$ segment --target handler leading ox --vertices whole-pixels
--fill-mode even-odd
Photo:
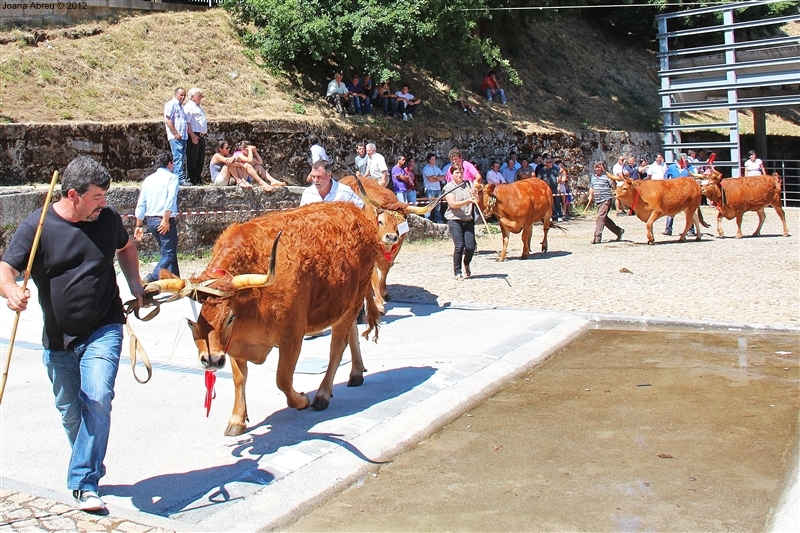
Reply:
[[[377,329],[380,314],[369,295],[371,274],[379,251],[374,225],[359,208],[349,203],[333,202],[314,204],[274,213],[228,228],[217,240],[210,263],[201,275],[191,280],[161,280],[149,285],[158,285],[166,291],[188,295],[203,303],[198,321],[190,324],[202,365],[207,369],[218,369],[224,365],[226,354],[230,356],[235,388],[235,402],[225,435],[234,436],[245,432],[248,417],[245,395],[248,362],[262,364],[273,347],[278,347],[277,387],[286,395],[288,406],[298,409],[326,409],[332,394],[333,381],[346,344],[351,344],[352,364],[348,386],[361,386],[365,370],[360,352],[355,321],[366,297],[368,326],[364,336]],[[293,390],[293,375],[305,333],[323,330],[332,326],[329,366],[312,403],[306,395]]]
[[[381,314],[385,314],[385,301],[390,300],[386,280],[390,269],[393,265],[404,241],[405,231],[400,231],[399,227],[406,223],[409,214],[424,215],[436,207],[437,203],[431,203],[428,207],[424,208],[409,205],[398,201],[395,195],[390,190],[371,179],[358,180],[353,176],[345,176],[338,181],[346,185],[355,191],[360,192],[367,211],[374,207],[376,217],[377,235],[382,247],[382,253],[378,258],[372,280],[372,287],[377,306]]]
[[[679,178],[667,180],[632,180],[626,177],[620,182],[617,176],[609,174],[610,178],[618,183],[614,196],[634,210],[637,217],[646,223],[648,244],[654,244],[653,225],[656,220],[664,216],[674,216],[682,211],[686,216],[686,225],[680,237],[679,241],[685,241],[686,235],[694,223],[696,227],[696,241],[701,239],[700,223],[705,227],[709,227],[702,218],[700,210],[701,194],[700,185],[692,178]]]
[[[522,238],[523,248],[521,258],[525,259],[529,254],[533,223],[541,221],[543,225],[543,239],[541,243],[541,251],[546,252],[548,248],[548,233],[551,226],[558,227],[551,223],[553,209],[553,198],[551,190],[547,183],[539,179],[520,180],[510,184],[476,184],[475,187],[478,192],[478,204],[485,217],[495,215],[499,223],[503,237],[502,252],[496,261],[505,261],[509,238],[509,234],[522,232]]]
[[[789,232],[780,198],[781,186],[781,177],[776,173],[772,176],[766,175],[745,177],[733,179],[724,179],[719,171],[715,170],[707,179],[705,175],[693,174],[694,177],[700,179],[702,193],[715,204],[718,213],[717,218],[717,230],[720,238],[724,237],[721,221],[723,217],[729,220],[736,217],[737,229],[736,239],[742,238],[742,232],[741,225],[744,212],[749,211],[754,211],[758,214],[759,223],[752,236],[759,236],[765,220],[764,208],[769,205],[773,207],[783,223],[783,236],[788,236]]]

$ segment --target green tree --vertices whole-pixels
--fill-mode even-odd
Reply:
[[[239,28],[244,42],[257,50],[268,66],[276,71],[293,72],[319,79],[330,75],[331,70],[353,68],[373,72],[381,79],[396,76],[398,66],[410,63],[447,82],[455,80],[459,65],[485,63],[492,67],[503,67],[512,83],[521,83],[519,76],[494,42],[478,35],[478,23],[491,17],[488,0],[227,0],[224,5]]]

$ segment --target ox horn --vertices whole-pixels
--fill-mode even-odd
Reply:
[[[172,278],[170,279],[161,279],[148,283],[145,287],[145,293],[152,294],[160,294],[164,292],[176,294],[182,291],[186,285],[186,280],[178,278]]]
[[[706,176],[703,175],[692,171],[690,171],[690,175],[695,178],[698,179],[705,179]]]
[[[363,200],[372,206],[377,209],[381,209],[381,205],[371,198],[367,193],[359,177],[356,174],[355,178],[360,192]]]
[[[276,269],[277,249],[279,240],[282,234],[282,229],[277,235],[273,244],[270,259],[269,269],[267,274],[242,274],[233,277],[231,283],[236,291],[253,288],[263,287],[269,285],[274,282],[276,276],[275,273]]]
[[[432,211],[442,200],[446,196],[443,194],[434,201],[429,203],[426,207],[412,206],[408,206],[407,211],[414,214],[421,216],[425,215]]]

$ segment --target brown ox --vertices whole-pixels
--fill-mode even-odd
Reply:
[[[224,366],[226,353],[230,356],[235,388],[235,402],[225,435],[234,436],[245,432],[248,417],[245,395],[248,362],[262,364],[273,347],[278,347],[277,387],[286,395],[288,406],[298,409],[326,409],[332,394],[333,380],[346,344],[350,344],[352,364],[348,386],[362,385],[364,369],[355,321],[366,297],[369,328],[364,336],[377,327],[380,314],[369,296],[371,275],[379,250],[374,225],[359,208],[347,202],[313,203],[291,210],[272,213],[229,228],[217,239],[210,262],[203,273],[189,282],[182,280],[161,280],[147,286],[157,285],[167,292],[179,292],[204,303],[197,322],[189,322],[203,368],[214,370]],[[312,403],[306,395],[293,390],[293,375],[305,333],[323,330],[332,326],[329,366]]]
[[[696,240],[701,240],[700,224],[709,227],[702,218],[700,210],[701,192],[699,184],[692,178],[678,178],[667,180],[633,180],[625,178],[621,181],[615,176],[609,174],[610,178],[618,183],[614,196],[634,210],[637,217],[646,223],[648,244],[654,244],[653,225],[656,220],[664,216],[674,216],[682,211],[686,216],[686,225],[680,237],[679,241],[685,241],[686,235],[694,223],[696,232]]]
[[[749,211],[754,211],[758,214],[759,223],[752,236],[759,236],[765,219],[764,207],[770,205],[775,209],[783,224],[783,236],[789,236],[788,228],[780,200],[781,184],[781,178],[779,174],[744,177],[733,179],[724,179],[719,171],[714,170],[709,177],[693,174],[696,178],[700,179],[702,193],[715,204],[718,212],[717,219],[717,230],[720,238],[724,236],[721,221],[723,217],[729,220],[736,217],[737,229],[736,238],[742,238],[742,232],[741,225],[744,212]]]
[[[355,191],[360,192],[365,202],[367,211],[372,211],[371,202],[375,210],[378,238],[381,244],[383,253],[378,257],[372,280],[372,285],[375,302],[381,314],[385,314],[385,302],[390,299],[386,281],[388,273],[401,249],[404,239],[405,232],[400,232],[397,227],[406,221],[408,214],[423,215],[435,207],[435,203],[425,209],[399,202],[392,191],[371,179],[356,180],[355,176],[345,176],[338,181],[346,185]],[[364,189],[362,191],[359,186],[359,180]]]
[[[541,243],[541,251],[546,252],[548,248],[548,232],[551,226],[558,227],[551,223],[553,209],[553,198],[550,186],[541,179],[525,179],[509,184],[475,184],[478,195],[478,204],[486,218],[494,214],[499,223],[503,237],[502,252],[496,261],[505,261],[510,232],[517,235],[521,230],[523,247],[521,258],[525,258],[529,255],[533,223],[542,221],[543,225],[543,239]]]

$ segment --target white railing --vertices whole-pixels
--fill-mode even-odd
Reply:
[[[783,207],[800,207],[800,160],[772,160],[768,159],[763,161],[766,170],[769,175],[776,171],[782,177],[783,185],[781,194]]]

